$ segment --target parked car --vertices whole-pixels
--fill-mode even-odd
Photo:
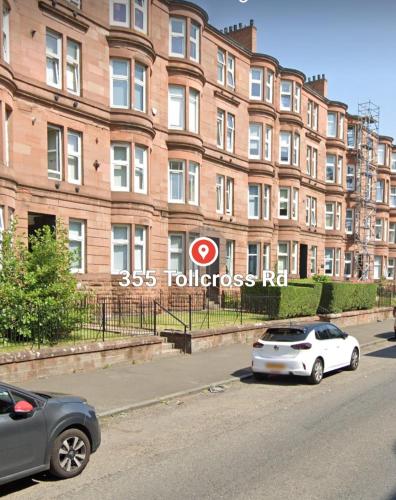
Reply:
[[[88,405],[84,399],[73,396],[49,393],[27,391],[0,382],[0,485],[5,483],[48,470],[55,476],[62,479],[74,477],[82,472],[88,463],[91,454],[97,450],[100,444],[101,437],[99,424],[93,407]]]
[[[313,323],[268,328],[259,340],[253,344],[252,361],[252,371],[256,379],[263,379],[269,374],[287,374],[308,377],[310,384],[320,384],[324,373],[341,368],[347,367],[351,370],[356,370],[359,364],[360,354],[360,347],[357,339],[340,330],[337,326],[331,323]]]

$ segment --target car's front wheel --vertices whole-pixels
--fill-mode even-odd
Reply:
[[[358,369],[360,359],[359,352],[358,348],[354,348],[353,352],[352,353],[350,363],[348,369],[352,371],[354,371]]]
[[[317,358],[314,363],[313,366],[311,374],[308,378],[309,383],[313,385],[316,385],[320,383],[323,377],[323,363],[321,359]]]
[[[89,461],[91,450],[90,441],[85,433],[78,429],[67,429],[56,438],[53,444],[50,463],[50,473],[59,478],[65,479],[74,477],[81,473],[85,468]]]

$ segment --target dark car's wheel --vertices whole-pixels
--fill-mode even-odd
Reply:
[[[313,385],[316,385],[320,383],[323,377],[323,363],[321,359],[317,358],[314,363],[313,366],[311,374],[308,378],[309,383]]]
[[[60,434],[54,441],[51,455],[50,468],[50,473],[59,478],[64,479],[75,477],[84,470],[89,461],[91,450],[90,441],[85,433],[78,429],[68,429]]]
[[[350,363],[348,367],[349,370],[354,371],[358,369],[360,358],[359,354],[359,350],[356,348],[355,347],[352,353]]]
[[[254,379],[259,381],[264,380],[266,379],[268,375],[265,373],[253,372],[253,375]]]

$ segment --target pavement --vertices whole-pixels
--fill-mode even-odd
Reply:
[[[250,377],[250,358],[251,344],[236,344],[191,355],[184,355],[160,359],[143,364],[121,363],[102,369],[88,372],[53,376],[44,378],[32,379],[22,384],[27,389],[74,394],[85,397],[96,409],[99,416],[103,417],[129,410],[139,408],[202,391],[212,384],[224,384]],[[385,341],[393,335],[393,319],[379,322],[344,328],[346,332],[358,338],[362,347],[366,348]]]

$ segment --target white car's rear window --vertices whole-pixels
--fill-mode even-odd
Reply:
[[[308,333],[301,329],[284,327],[286,328],[270,328],[265,332],[261,338],[261,340],[266,341],[287,342],[302,341],[306,339],[308,335]]]

